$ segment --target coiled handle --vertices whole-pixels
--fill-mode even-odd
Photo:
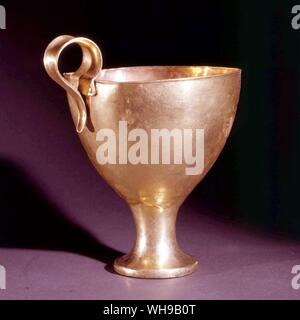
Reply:
[[[77,133],[82,133],[87,121],[87,108],[84,96],[91,96],[96,95],[95,79],[102,67],[102,57],[101,52],[97,45],[92,41],[86,38],[80,37],[75,38],[71,36],[64,35],[56,38],[48,45],[44,55],[44,65],[49,76],[62,87],[63,87],[76,103],[78,111],[78,118],[76,126]],[[72,73],[72,78],[76,79],[76,83],[72,83],[65,78],[60,72],[58,66],[59,57],[64,49],[71,44],[77,44],[81,47],[83,56],[81,65],[78,70]]]

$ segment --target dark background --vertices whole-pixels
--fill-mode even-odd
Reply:
[[[47,2],[17,1],[0,1],[7,9],[7,29],[0,32],[0,244],[4,246],[46,246],[55,248],[65,241],[65,247],[74,249],[85,244],[91,249],[100,245],[82,229],[97,234],[97,225],[102,224],[110,228],[107,218],[111,213],[103,213],[104,208],[121,212],[126,206],[98,176],[85,156],[78,139],[70,116],[64,91],[48,78],[43,68],[42,59],[45,48],[54,37],[63,34],[88,37],[98,43],[103,53],[105,68],[138,65],[213,65],[238,67],[243,70],[241,98],[235,123],[229,140],[223,152],[210,172],[194,191],[187,201],[200,215],[202,205],[211,208],[217,215],[256,227],[283,233],[295,237],[300,237],[300,211],[298,183],[300,179],[300,32],[291,28],[291,10],[296,1],[142,1],[53,1]],[[62,65],[63,70],[73,71],[80,62],[80,51],[76,47],[65,54]],[[112,237],[116,232],[117,224],[117,219],[112,227]],[[85,225],[85,214],[90,216],[90,225]],[[132,227],[132,221],[128,217],[128,227]]]

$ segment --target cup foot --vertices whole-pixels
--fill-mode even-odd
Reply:
[[[135,263],[131,263],[130,255],[125,255],[115,260],[113,265],[115,272],[125,276],[139,278],[150,278],[154,279],[173,278],[182,277],[188,275],[192,273],[197,269],[198,261],[194,257],[190,256],[182,263],[177,264],[173,266],[152,268],[151,267],[147,268],[141,264]]]

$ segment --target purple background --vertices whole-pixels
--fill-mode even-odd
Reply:
[[[86,208],[85,203],[82,207],[72,210],[81,216],[81,227],[85,225],[90,234],[94,234],[98,244],[91,241],[91,236],[84,235],[76,229],[60,239],[60,247],[50,250],[46,245],[44,249],[0,249],[1,261],[8,270],[7,290],[0,292],[1,299],[166,299],[299,299],[300,290],[293,290],[291,286],[291,267],[299,262],[299,245],[270,235],[247,230],[239,226],[220,219],[204,208],[195,210],[188,200],[182,208],[178,223],[178,239],[184,249],[199,257],[199,270],[187,277],[164,280],[144,280],[125,277],[113,274],[107,264],[114,255],[116,249],[126,252],[130,249],[133,239],[133,230],[128,210],[117,200],[113,203],[98,200],[99,209],[95,218]],[[73,242],[79,242],[77,250],[66,247],[64,243],[70,241],[70,237],[76,237]],[[59,240],[56,236],[56,228],[53,228],[53,239]],[[104,192],[100,198],[109,196],[109,192]],[[109,248],[105,246],[105,251],[100,243],[108,244]]]
[[[146,280],[126,278],[112,273],[111,264],[115,257],[130,250],[134,240],[134,226],[129,210],[126,205],[97,174],[85,154],[76,135],[63,90],[50,80],[43,69],[42,62],[43,51],[49,42],[59,34],[76,34],[94,37],[89,28],[95,27],[92,22],[89,26],[80,23],[83,13],[75,0],[73,6],[61,3],[55,9],[46,4],[43,9],[28,3],[6,5],[9,18],[6,30],[0,32],[0,131],[0,194],[1,198],[0,225],[0,263],[7,268],[7,290],[0,292],[1,299],[205,299],[300,298],[300,292],[291,289],[291,270],[294,264],[300,264],[299,242],[288,239],[288,235],[259,231],[240,222],[243,208],[251,208],[256,198],[249,192],[241,193],[236,181],[246,178],[247,165],[240,171],[239,162],[243,157],[232,153],[231,146],[237,143],[237,134],[245,121],[246,115],[241,113],[228,145],[212,170],[182,207],[178,222],[178,240],[184,249],[199,258],[199,270],[191,276],[172,280]],[[119,26],[112,23],[106,26],[112,33],[98,34],[104,49],[105,65],[110,66],[137,64],[180,64],[185,58],[181,51],[176,58],[163,49],[163,37],[157,45],[148,44],[154,56],[135,61],[123,38],[116,33]],[[223,52],[218,56],[215,46],[224,47],[224,41],[219,39],[216,44],[207,45],[201,60],[209,62],[210,51],[215,53],[211,62],[220,63]],[[138,60],[143,51],[137,43],[133,50]],[[187,50],[186,56],[190,55],[199,62],[198,53]],[[161,30],[153,26],[155,32],[149,36],[155,38]],[[77,61],[70,58],[67,63],[72,66]],[[243,96],[239,108],[246,106]],[[111,12],[106,21],[115,17]],[[261,184],[257,183],[253,191],[260,188]],[[272,181],[266,184],[272,189]],[[238,193],[240,198],[233,202]],[[142,47],[147,50],[146,41]],[[116,47],[108,46],[114,42]]]

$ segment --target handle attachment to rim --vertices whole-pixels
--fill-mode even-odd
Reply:
[[[102,67],[102,57],[101,52],[97,45],[92,41],[86,38],[81,37],[75,38],[71,36],[64,35],[56,38],[48,45],[44,55],[44,66],[49,76],[63,88],[65,89],[67,93],[71,96],[76,103],[78,111],[78,118],[76,126],[77,133],[82,133],[87,121],[87,108],[85,100],[85,97],[93,96],[97,94],[95,82],[95,79]],[[81,65],[78,70],[72,73],[72,79],[77,79],[73,83],[67,80],[60,72],[58,66],[59,57],[64,49],[71,44],[77,44],[81,47],[83,56]]]

